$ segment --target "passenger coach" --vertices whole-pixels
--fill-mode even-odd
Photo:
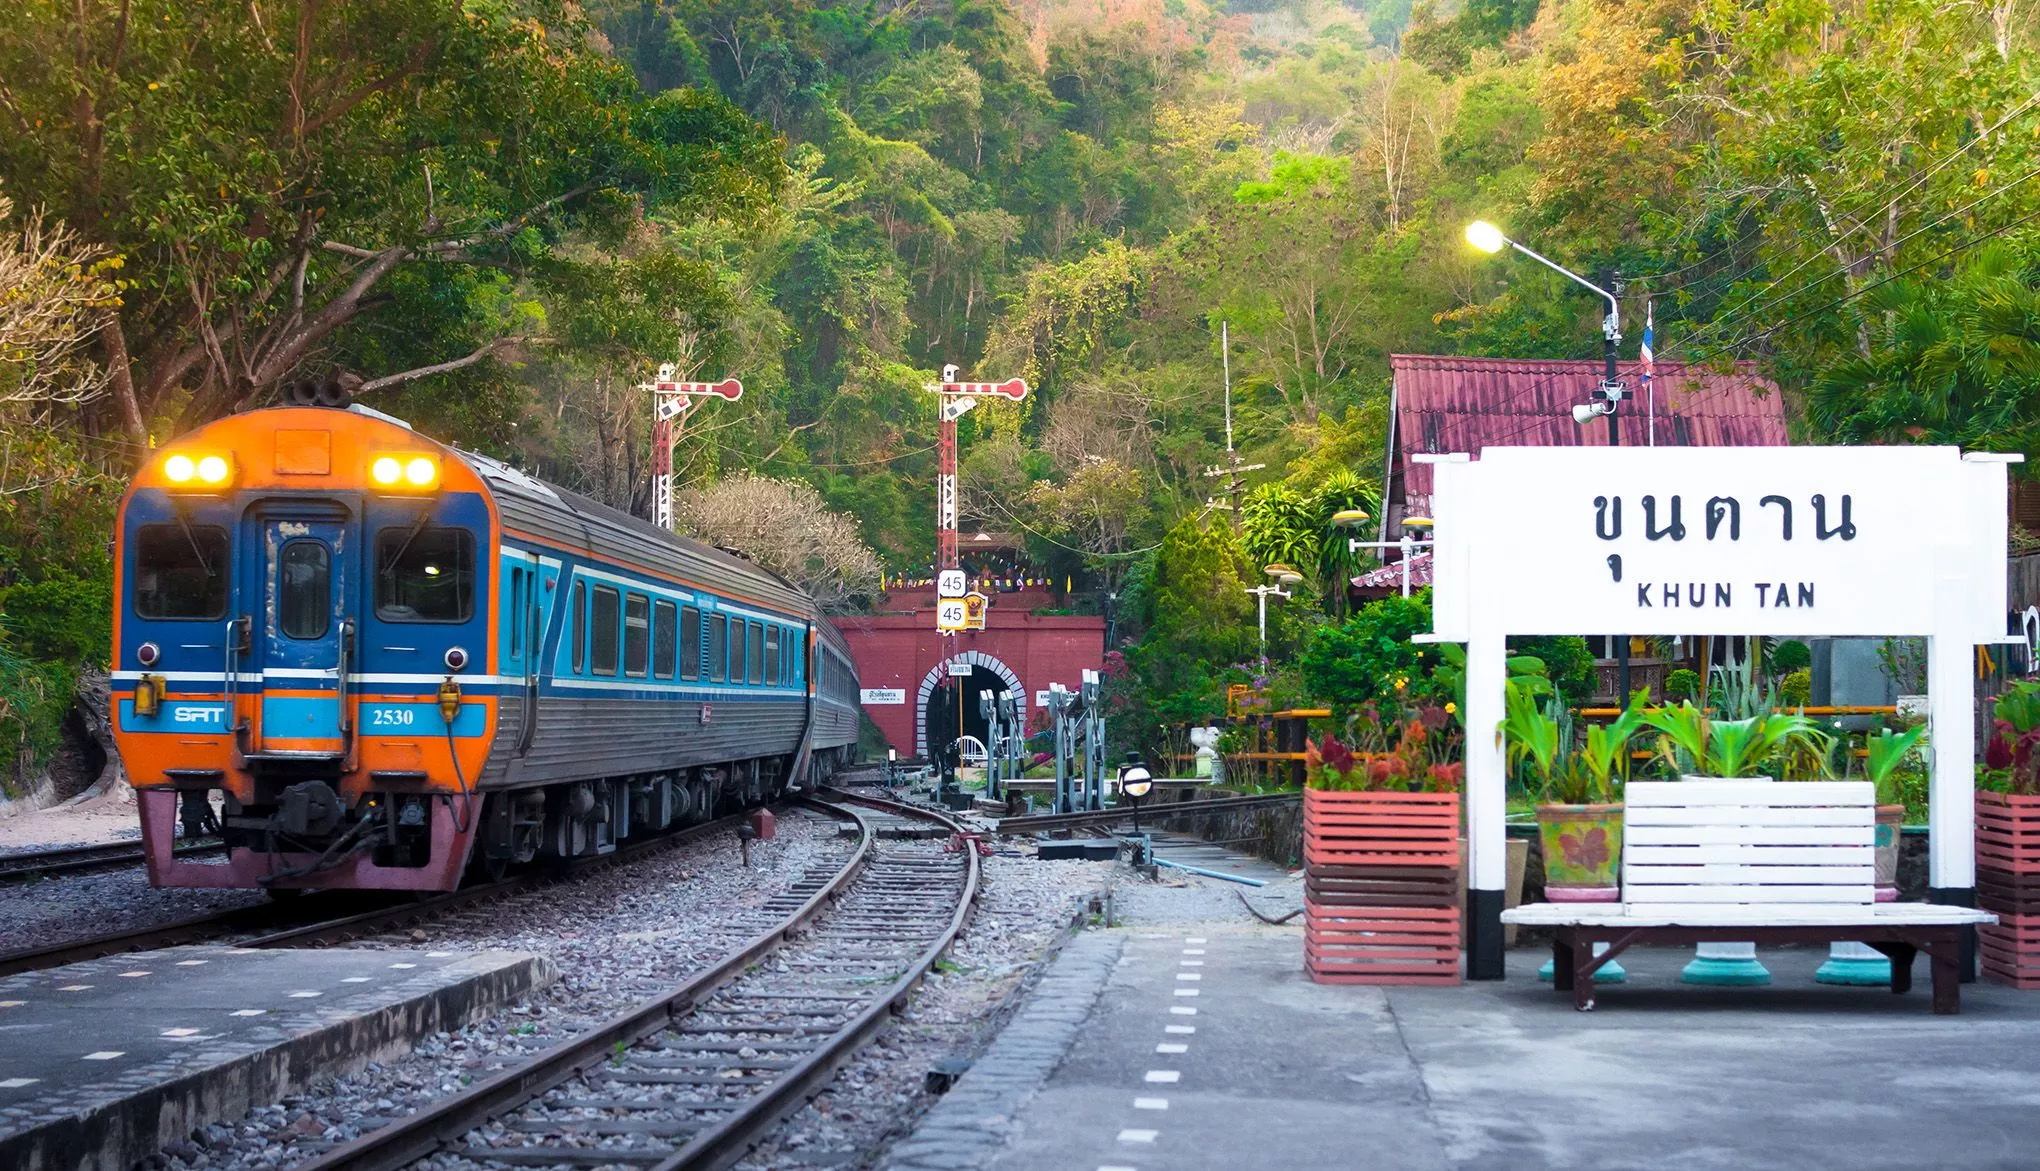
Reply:
[[[846,760],[857,738],[857,688],[844,641],[801,590],[740,556],[688,540],[475,454],[456,450],[364,408],[291,407],[249,412],[204,427],[158,452],[128,491],[117,522],[114,731],[139,803],[151,879],[156,886],[452,888],[470,864],[494,872],[532,859],[607,852],[619,841],[764,801],[798,781],[824,779]],[[218,833],[231,847],[224,862],[172,858],[178,829],[188,836]]]

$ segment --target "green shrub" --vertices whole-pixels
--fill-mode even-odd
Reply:
[[[1770,663],[1772,674],[1779,676],[1788,676],[1810,668],[1811,656],[1807,644],[1798,640],[1788,639],[1779,643],[1771,654]]]
[[[1663,688],[1665,701],[1692,700],[1698,698],[1700,689],[1700,677],[1697,672],[1689,669],[1679,669],[1668,673]]]
[[[1784,677],[1780,684],[1778,694],[1780,702],[1787,707],[1803,707],[1809,704],[1812,680],[1810,669],[1802,668],[1791,672]]]

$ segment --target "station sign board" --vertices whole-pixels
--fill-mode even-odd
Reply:
[[[907,702],[905,689],[896,688],[862,688],[860,692],[860,703],[867,706],[892,706],[903,705]]]
[[[947,673],[949,677],[968,677],[973,674],[974,667],[966,660],[958,659],[950,661],[947,665]]]
[[[1473,460],[1454,456],[1435,463],[1435,636],[1458,641],[1474,626],[1514,634],[1678,633],[1687,635],[1912,636],[1962,633],[1973,643],[2002,640],[2006,618],[2007,471],[2002,457],[1962,455],[1955,447],[1826,447],[1492,448]]]

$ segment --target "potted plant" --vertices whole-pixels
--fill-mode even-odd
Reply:
[[[1630,740],[1643,723],[1640,692],[1612,723],[1587,725],[1579,748],[1560,753],[1558,722],[1538,711],[1530,695],[1510,692],[1505,723],[1512,750],[1537,773],[1540,801],[1536,808],[1545,872],[1545,897],[1552,902],[1610,902],[1619,900],[1619,871],[1623,834],[1620,792]]]
[[[1897,901],[1897,872],[1901,833],[1906,811],[1903,795],[1899,788],[1897,773],[1900,765],[1925,735],[1928,725],[1920,724],[1901,733],[1885,727],[1877,735],[1866,737],[1866,777],[1877,787],[1875,881],[1878,901]]]
[[[1307,746],[1304,820],[1306,972],[1317,982],[1383,984],[1458,983],[1461,916],[1459,903],[1462,761],[1456,760],[1458,739],[1443,708],[1411,708],[1406,719],[1383,720],[1369,713],[1361,742],[1377,750],[1359,751],[1329,735]]]

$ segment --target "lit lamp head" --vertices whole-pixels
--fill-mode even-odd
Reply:
[[[1152,787],[1152,778],[1150,770],[1142,763],[1137,752],[1129,752],[1125,763],[1119,771],[1122,792],[1131,799],[1142,799],[1148,795]]]
[[[1478,220],[1469,224],[1465,230],[1465,237],[1468,243],[1480,251],[1491,254],[1497,253],[1509,243],[1508,239],[1498,227],[1484,220]]]
[[[1431,518],[1420,516],[1406,516],[1401,523],[1405,532],[1414,538],[1421,538],[1429,533],[1435,524]]]
[[[1353,508],[1339,510],[1330,517],[1332,525],[1342,528],[1352,528],[1357,527],[1371,519],[1370,515],[1365,510]]]
[[[1295,569],[1285,563],[1277,562],[1264,567],[1264,572],[1267,576],[1280,584],[1285,584],[1296,581],[1300,581],[1301,577]]]

